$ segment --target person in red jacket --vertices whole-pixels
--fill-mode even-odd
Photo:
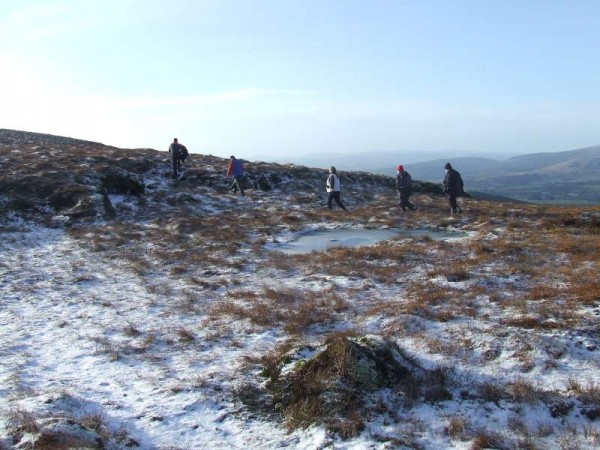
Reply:
[[[241,180],[244,174],[244,168],[241,160],[237,159],[232,155],[230,158],[230,163],[227,172],[227,177],[233,176],[233,182],[230,188],[231,192],[235,194],[239,190],[242,196],[245,196]]]

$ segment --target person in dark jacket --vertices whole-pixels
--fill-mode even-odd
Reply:
[[[242,178],[245,172],[242,161],[236,158],[232,155],[230,158],[230,163],[228,167],[227,173],[227,177],[233,176],[233,181],[230,188],[231,192],[235,194],[239,190],[242,196],[245,195],[242,184]]]
[[[444,193],[448,195],[450,208],[450,212],[453,214],[463,212],[457,203],[457,197],[463,194],[463,181],[459,172],[454,169],[448,161],[444,167],[446,174],[443,183]]]
[[[329,169],[329,175],[327,179],[326,186],[326,190],[328,194],[328,208],[331,209],[334,200],[338,206],[344,210],[347,210],[341,200],[340,196],[341,190],[341,186],[339,178],[335,167],[331,166]]]
[[[174,138],[173,142],[170,145],[168,150],[172,157],[173,169],[173,178],[177,178],[181,172],[181,162],[184,160],[188,153],[187,148],[183,145],[179,143],[177,138]]]
[[[402,165],[397,166],[396,186],[397,192],[400,197],[400,206],[403,212],[405,212],[407,208],[411,210],[416,210],[416,207],[409,201],[409,197],[412,191],[412,179],[409,173],[405,171]]]

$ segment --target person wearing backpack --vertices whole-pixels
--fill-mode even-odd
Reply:
[[[400,206],[403,212],[405,212],[407,208],[414,211],[416,208],[409,200],[412,190],[412,179],[409,173],[405,171],[402,165],[397,166],[396,186],[397,192],[400,197]]]
[[[170,145],[168,150],[171,154],[173,166],[173,178],[177,179],[181,172],[181,163],[186,159],[188,155],[188,151],[186,147],[178,142],[178,138],[174,138],[173,142]]]
[[[242,178],[245,172],[242,161],[236,158],[232,154],[230,157],[230,163],[228,167],[227,173],[227,177],[233,176],[233,182],[230,189],[233,194],[237,193],[238,189],[243,197],[245,194],[242,185]]]
[[[340,197],[341,191],[341,186],[339,178],[335,167],[331,166],[329,169],[329,175],[326,182],[326,190],[328,194],[328,208],[331,209],[334,200],[338,206],[344,210],[348,211],[342,202]]]
[[[459,172],[453,168],[449,161],[444,167],[446,174],[443,183],[444,193],[448,195],[451,214],[461,213],[462,211],[457,202],[456,198],[464,193],[463,189],[464,185],[462,178]]]

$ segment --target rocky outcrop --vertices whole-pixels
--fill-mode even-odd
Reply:
[[[66,184],[58,186],[48,197],[48,203],[54,210],[58,212],[75,207],[82,199],[96,194],[97,190],[95,187],[82,184],[72,183],[74,184]]]
[[[314,423],[323,423],[334,431],[353,434],[361,430],[362,420],[369,402],[369,395],[376,391],[391,387],[405,397],[411,397],[418,389],[418,380],[422,378],[425,371],[403,353],[397,345],[390,341],[374,335],[353,338],[337,335],[328,339],[323,345],[318,347],[304,346],[296,348],[284,354],[271,367],[266,367],[263,373],[269,377],[267,387],[272,397],[274,407],[281,412],[288,426],[292,428],[309,426]]]
[[[81,197],[74,206],[66,210],[60,212],[60,214],[67,216],[73,219],[106,218],[112,218],[116,215],[114,209],[107,195],[103,195],[99,193],[95,193],[88,196]]]
[[[66,216],[72,219],[109,218],[115,217],[115,211],[105,189],[99,189],[93,186],[78,184],[67,184],[59,187],[48,196],[48,203],[58,215]]]
[[[139,196],[145,194],[145,184],[142,176],[117,167],[107,167],[100,174],[100,181],[103,188],[110,194],[118,194]]]
[[[73,421],[63,419],[59,420],[50,421],[42,426],[40,430],[20,434],[19,439],[14,448],[17,449],[70,449],[93,450],[100,450],[105,448],[103,440],[97,432],[86,428],[80,424]]]

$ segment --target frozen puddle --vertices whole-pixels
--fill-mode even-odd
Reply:
[[[463,238],[468,236],[468,233],[428,230],[411,230],[389,229],[382,230],[374,229],[338,229],[334,230],[325,230],[307,233],[301,236],[297,239],[286,244],[282,244],[274,249],[287,254],[297,254],[308,253],[312,251],[319,251],[334,247],[355,247],[372,245],[385,240],[401,237],[420,236],[427,236],[434,240],[440,240],[452,238]]]

